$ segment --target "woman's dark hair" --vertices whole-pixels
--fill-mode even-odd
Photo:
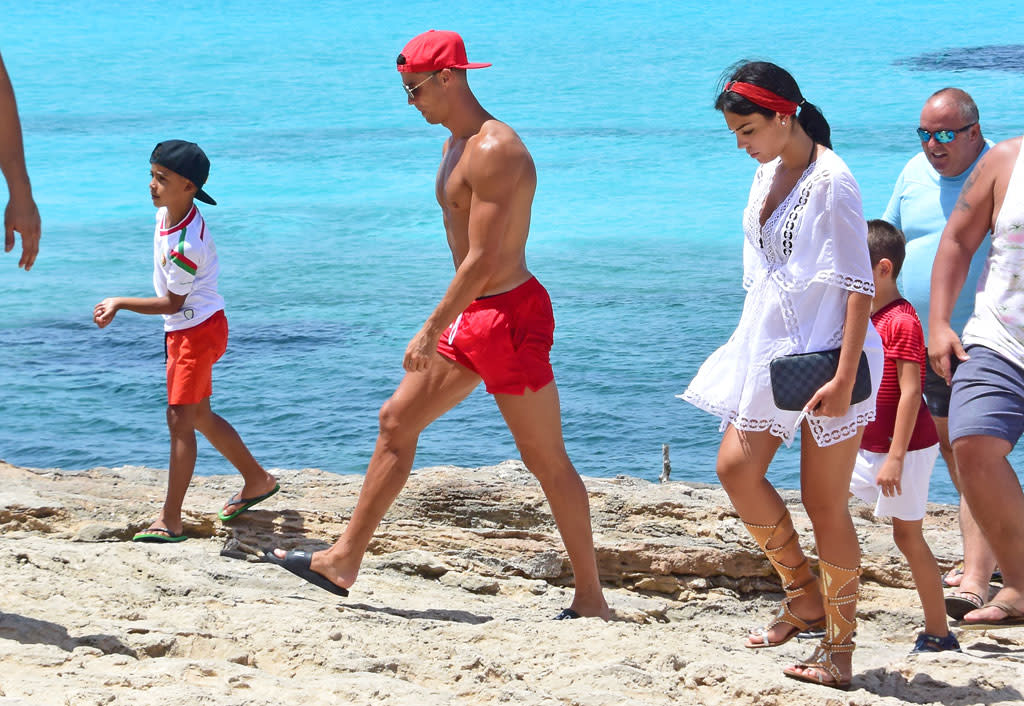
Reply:
[[[823,115],[817,107],[804,99],[796,82],[787,71],[772,63],[759,61],[743,61],[727,70],[720,83],[718,96],[715,102],[715,110],[741,115],[760,114],[774,119],[776,111],[759,106],[740,94],[723,89],[728,82],[735,81],[747,83],[766,89],[781,97],[798,104],[799,108],[796,119],[804,130],[814,141],[831,149],[830,128]]]

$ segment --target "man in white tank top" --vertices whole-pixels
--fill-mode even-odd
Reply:
[[[983,156],[967,181],[942,236],[932,271],[928,348],[933,368],[952,385],[949,419],[950,438],[961,474],[961,489],[1003,573],[1004,585],[992,600],[965,615],[959,628],[988,628],[1024,625],[1024,493],[1007,457],[1024,431],[1024,155],[1021,137],[999,143]],[[962,342],[949,324],[954,304],[965,281],[971,258],[990,229],[993,240],[980,281],[973,314],[964,329]],[[985,598],[989,590],[986,568],[966,565],[961,587]],[[949,373],[953,356],[962,361],[953,376]]]

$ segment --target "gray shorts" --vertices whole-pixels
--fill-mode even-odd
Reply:
[[[951,442],[963,437],[977,435],[996,437],[1015,445],[1024,431],[1024,371],[990,349],[975,345],[967,349],[970,359],[960,363],[953,377],[952,392],[949,411],[949,434]]]

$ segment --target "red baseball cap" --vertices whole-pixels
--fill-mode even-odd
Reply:
[[[491,63],[472,63],[468,61],[464,43],[460,35],[452,31],[429,30],[415,37],[407,43],[397,60],[397,71],[415,73],[437,71],[447,68],[464,69],[475,69],[489,67]]]

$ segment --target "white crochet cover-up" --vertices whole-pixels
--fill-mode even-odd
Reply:
[[[760,214],[780,159],[761,165],[755,175],[743,220],[745,238],[743,247],[745,300],[739,324],[727,342],[704,362],[681,398],[722,419],[721,431],[730,423],[742,431],[767,431],[791,445],[799,412],[779,410],[773,402],[768,365],[773,358],[789,354],[833,349],[841,345],[849,291],[874,295],[874,287],[859,187],[845,163],[829,149],[805,170],[794,188],[760,228]],[[880,337],[869,322],[864,348],[870,365],[872,393],[868,400],[852,405],[846,415],[834,418],[811,414],[806,417],[816,444],[825,447],[855,435],[860,427],[875,419],[875,400],[882,373],[883,355]]]

